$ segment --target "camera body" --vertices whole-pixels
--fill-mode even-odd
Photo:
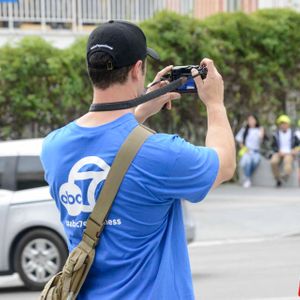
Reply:
[[[191,71],[194,67],[198,72],[202,79],[205,79],[207,75],[207,69],[206,67],[202,67],[198,65],[187,65],[185,66],[174,66],[170,74],[169,75],[169,81],[173,81],[181,77],[187,77],[187,81],[181,86],[177,89],[174,91],[181,93],[197,93],[197,88],[194,80],[192,77]]]

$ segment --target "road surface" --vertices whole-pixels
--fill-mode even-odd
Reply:
[[[245,190],[237,186],[225,185],[209,194],[206,200],[201,203],[188,205],[193,216],[197,227],[196,241],[189,246],[190,256],[196,300],[300,300],[297,295],[300,276],[300,189],[282,189],[254,188]],[[17,275],[0,277],[0,300],[32,300],[37,298],[38,293],[30,292],[23,288],[22,284]]]

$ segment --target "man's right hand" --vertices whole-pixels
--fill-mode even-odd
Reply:
[[[205,58],[200,62],[200,66],[205,67],[209,70],[208,71],[206,79],[202,80],[200,76],[195,77],[194,80],[196,84],[198,92],[199,97],[202,101],[207,107],[211,105],[219,104],[223,105],[224,99],[224,85],[222,77],[214,65],[214,63],[211,59]],[[197,75],[198,71],[195,69],[192,70],[192,75]]]

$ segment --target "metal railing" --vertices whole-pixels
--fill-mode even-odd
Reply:
[[[195,0],[187,0],[183,1],[179,0],[20,0],[14,3],[8,2],[0,3],[0,22],[9,28],[13,29],[23,23],[40,24],[45,31],[49,25],[56,26],[58,24],[76,31],[81,30],[83,25],[96,24],[112,19],[122,19],[134,22],[142,21],[151,17],[157,12],[164,9],[170,9],[178,12],[184,14],[192,13]]]
[[[104,22],[111,19],[121,19],[135,22],[139,22],[152,17],[157,12],[166,9],[175,11],[182,14],[189,14],[202,18],[220,11],[233,11],[241,9],[250,12],[258,8],[273,7],[282,7],[287,6],[300,9],[300,0],[17,0],[14,2],[6,2],[0,1],[0,26],[11,30],[25,23],[39,24],[44,32],[50,27],[55,28],[59,27],[71,30],[75,32],[82,30],[84,25],[97,24]],[[195,11],[200,9],[200,13]]]

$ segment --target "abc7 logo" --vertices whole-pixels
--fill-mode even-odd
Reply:
[[[106,164],[105,161],[98,157],[90,156],[82,159],[75,164],[71,170],[69,175],[68,182],[62,184],[59,190],[59,197],[61,202],[67,210],[69,215],[73,216],[77,216],[82,212],[91,212],[95,204],[95,192],[97,187],[101,181],[105,180],[107,176],[110,169],[109,165]],[[87,198],[88,199],[84,200],[81,189],[74,182],[80,180],[85,180],[90,179],[89,185],[87,191]],[[93,164],[98,166],[103,171],[90,171],[80,172],[80,170],[83,166]]]

